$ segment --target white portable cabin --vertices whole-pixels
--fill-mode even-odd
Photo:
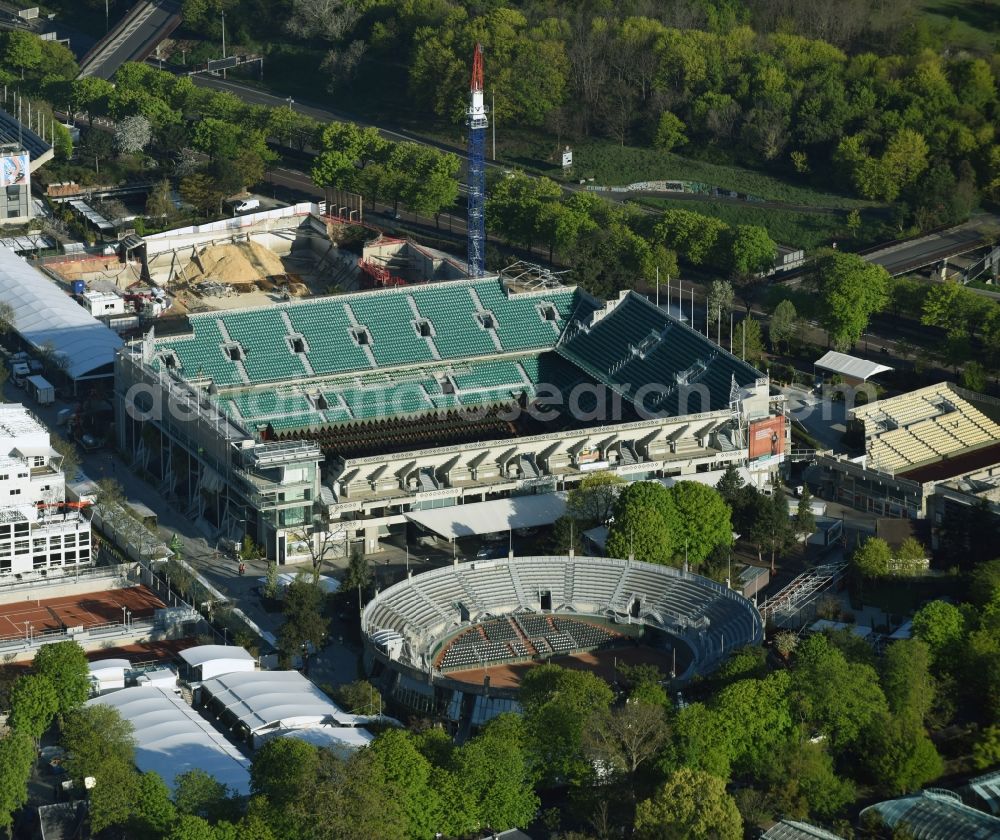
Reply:
[[[181,651],[179,656],[191,671],[189,681],[200,682],[221,675],[236,672],[251,672],[256,670],[256,659],[242,647],[231,645],[200,645]]]
[[[131,668],[131,664],[128,659],[111,658],[113,659],[98,660],[89,663],[90,678],[94,692],[98,694],[117,689],[123,689],[125,685],[125,671]]]

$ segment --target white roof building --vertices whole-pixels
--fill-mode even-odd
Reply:
[[[814,363],[814,367],[841,375],[849,380],[866,381],[871,377],[881,373],[892,371],[892,367],[873,362],[853,356],[835,351],[829,351]]]
[[[224,674],[235,672],[251,672],[256,670],[256,659],[242,647],[234,645],[200,645],[181,651],[179,655],[185,664],[196,671],[196,680],[206,680]]]
[[[240,727],[251,736],[267,735],[275,731],[310,727],[324,724],[353,725],[357,717],[344,712],[310,681],[297,671],[259,671],[251,673],[232,672],[204,681],[201,687],[203,701],[225,720]]]
[[[67,361],[67,374],[73,381],[110,376],[115,353],[123,344],[122,339],[112,330],[91,316],[68,295],[26,261],[7,248],[0,248],[0,298],[13,308],[13,330],[37,349],[50,345]]]
[[[249,760],[213,726],[171,691],[153,687],[132,687],[90,700],[87,705],[101,704],[114,708],[133,725],[136,744],[135,762],[140,770],[157,772],[172,791],[177,776],[194,769],[203,770],[238,795],[249,794]]]
[[[99,660],[88,663],[91,682],[94,689],[99,693],[116,689],[123,689],[125,685],[125,671],[131,667],[129,660],[113,658],[104,660]]]
[[[374,736],[366,729],[347,727],[323,725],[294,729],[278,730],[274,733],[274,737],[290,737],[305,741],[318,747],[330,750],[340,757],[345,758],[357,750],[366,746],[374,740]]]

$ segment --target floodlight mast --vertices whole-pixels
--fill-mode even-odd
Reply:
[[[484,204],[485,200],[485,130],[489,125],[484,101],[483,66],[481,45],[476,43],[470,88],[470,103],[467,112],[467,122],[469,130],[468,147],[467,269],[470,276],[477,277],[485,274],[485,245],[486,241]]]

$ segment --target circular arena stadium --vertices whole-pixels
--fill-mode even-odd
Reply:
[[[653,664],[681,682],[716,668],[732,649],[762,641],[762,620],[752,601],[714,581],[670,567],[633,561],[583,556],[543,556],[467,562],[415,575],[376,594],[362,612],[366,668],[396,702],[416,712],[446,719],[457,725],[480,725],[503,711],[516,710],[519,684],[529,669],[544,662],[594,671],[611,680],[619,664]]]

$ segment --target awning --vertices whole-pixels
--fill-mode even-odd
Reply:
[[[840,374],[853,379],[864,381],[877,374],[894,370],[889,366],[883,365],[836,351],[830,351],[814,363],[814,367]]]
[[[566,493],[559,492],[536,495],[523,496],[407,513],[407,519],[446,539],[450,539],[552,524],[566,513]]]

